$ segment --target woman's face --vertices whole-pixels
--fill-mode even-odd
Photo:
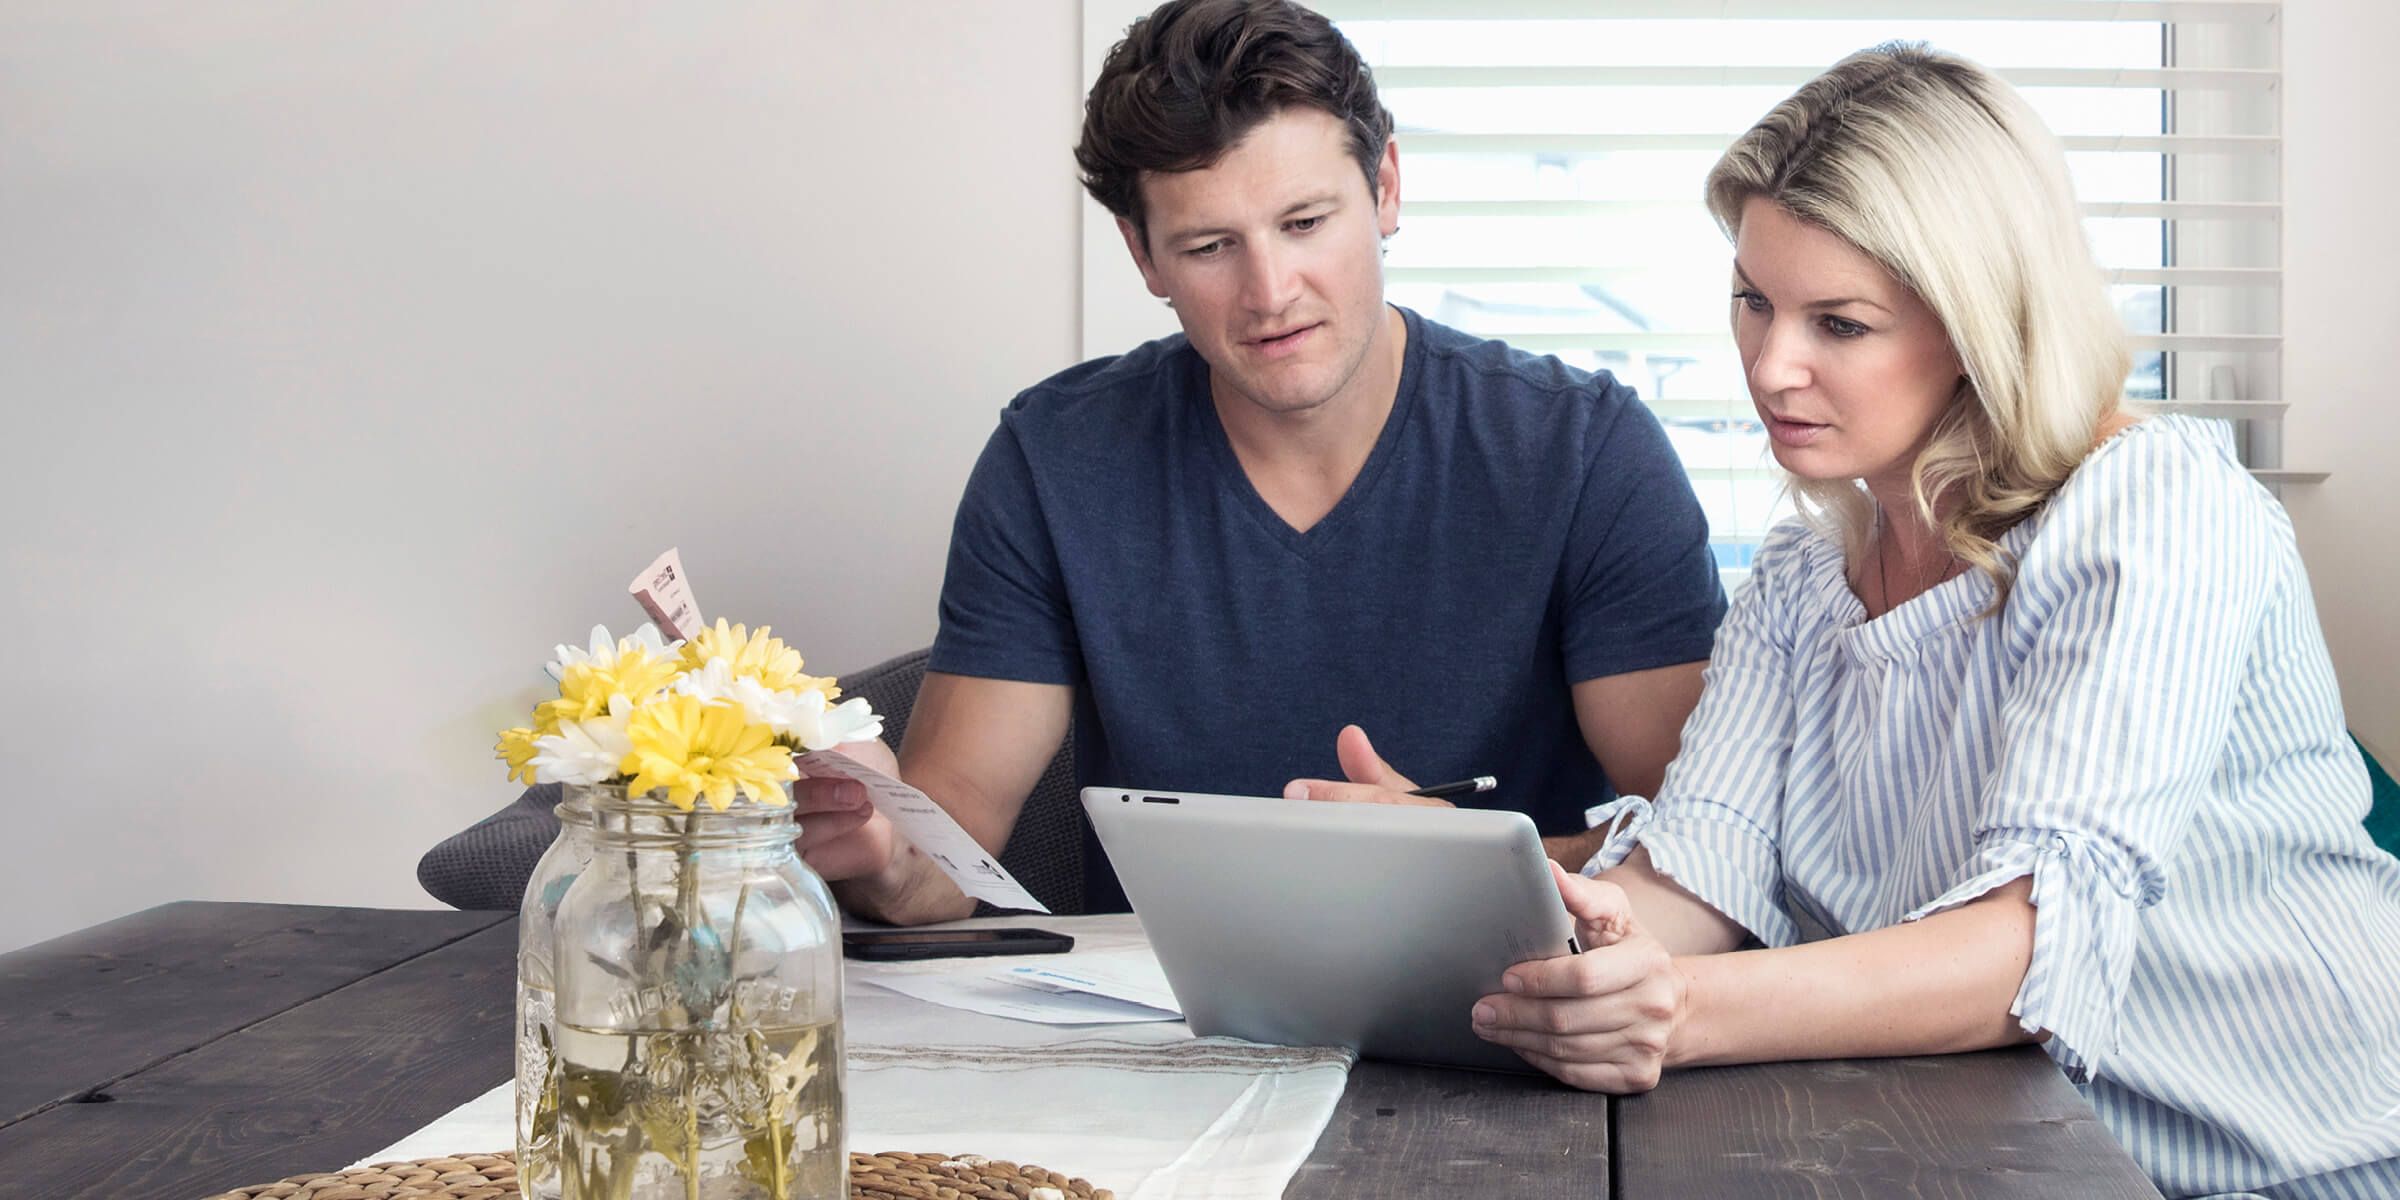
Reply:
[[[1798,476],[1812,480],[1863,479],[1887,506],[1906,494],[1908,471],[1914,457],[1959,391],[1962,366],[1933,310],[1879,265],[1836,234],[1801,220],[1764,197],[1753,197],[1744,205],[1735,246],[1733,328],[1754,405],[1767,425],[1776,461]]]

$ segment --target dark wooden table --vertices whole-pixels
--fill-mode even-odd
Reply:
[[[303,1172],[336,1169],[384,1147],[504,1080],[509,1070],[515,924],[506,915],[186,902],[161,907],[0,957],[0,1197],[185,1200]],[[1290,1196],[1733,1197],[2157,1197],[2154,1190],[2042,1054],[2025,1049],[1954,1057],[1778,1065],[1676,1073],[1650,1095],[1614,1101],[1531,1078],[1362,1063]]]

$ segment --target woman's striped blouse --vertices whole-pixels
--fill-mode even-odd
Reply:
[[[1771,534],[1716,640],[1704,693],[1656,800],[1623,799],[1596,814],[1620,824],[1587,872],[1617,864],[1639,841],[1658,869],[1772,946],[1888,926],[1947,909],[2030,873],[2037,910],[2033,959],[2011,1010],[2085,1092],[2111,1130],[2167,1193],[2400,1198],[2400,861],[2374,847],[2361,826],[2371,788],[2345,732],[2333,673],[2288,518],[2202,421],[2159,415],[2128,428],[2093,453],[2041,512],[2003,538],[2019,569],[2007,605],[1985,618],[1993,587],[1971,570],[1871,621],[1847,584],[1839,543],[1794,521]]]

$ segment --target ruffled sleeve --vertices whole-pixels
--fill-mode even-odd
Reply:
[[[1998,703],[2002,739],[1977,815],[1974,852],[1948,890],[1905,916],[1910,921],[1961,905],[2015,879],[2031,876],[2036,915],[2032,961],[2011,1010],[2027,1032],[2048,1032],[2047,1051],[2078,1082],[2102,1072],[2118,1045],[2117,1016],[2133,970],[2142,911],[2173,887],[2169,866],[2221,760],[2279,554],[2296,552],[2279,508],[2228,458],[2174,418],[2153,418],[2095,454],[2054,498],[2028,541],[2002,622],[2024,656]]]
[[[2045,1049],[2075,1082],[2086,1082],[2115,1047],[2115,1012],[2131,973],[2139,928],[2139,910],[2159,899],[2158,881],[2144,877],[2141,866],[2124,850],[2074,834],[2026,829],[1996,829],[1982,832],[1965,880],[1903,919],[1911,921],[1963,904],[2030,874],[2036,916],[2032,960],[2010,1010],[2027,1032],[2051,1032]]]
[[[1795,943],[1798,931],[1782,906],[1782,870],[1777,838],[1793,734],[1792,597],[1808,595],[1810,533],[1793,521],[1772,532],[1716,635],[1700,701],[1682,731],[1681,748],[1654,800],[1627,796],[1590,812],[1591,824],[1611,831],[1583,871],[1592,875],[1620,864],[1638,844],[1648,849],[1651,866],[1771,947]]]

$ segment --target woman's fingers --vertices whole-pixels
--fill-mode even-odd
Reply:
[[[1505,971],[1502,982],[1506,990],[1517,995],[1558,998],[1595,997],[1626,990],[1672,967],[1671,959],[1653,939],[1641,938],[1592,948],[1576,954],[1519,963]]]
[[[1550,867],[1565,906],[1578,925],[1578,936],[1587,949],[1616,944],[1632,934],[1634,925],[1629,899],[1623,889],[1614,883],[1569,872],[1552,859]]]
[[[1542,1070],[1576,1087],[1613,1092],[1641,1091],[1655,1085],[1684,1014],[1685,984],[1679,967],[1661,944],[1632,928],[1620,888],[1560,872],[1557,878],[1581,927],[1600,925],[1620,930],[1615,941],[1571,955],[1519,963],[1503,974],[1505,992],[1480,998],[1470,1014],[1478,1037],[1512,1048]]]
[[[1621,1061],[1589,1062],[1551,1056],[1532,1050],[1518,1049],[1517,1053],[1530,1064],[1564,1083],[1581,1090],[1621,1095],[1645,1092],[1656,1087],[1663,1072],[1656,1059]]]

